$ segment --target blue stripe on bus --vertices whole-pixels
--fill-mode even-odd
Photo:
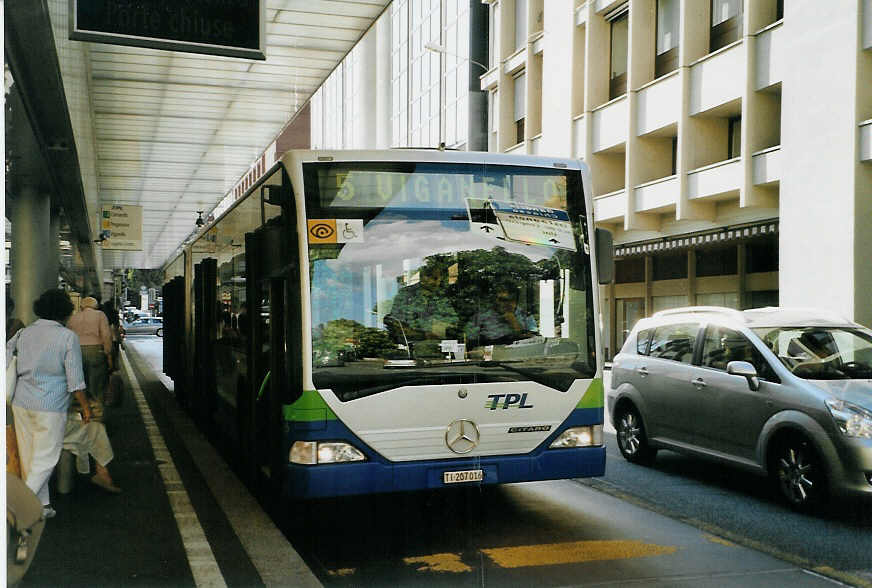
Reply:
[[[597,476],[603,475],[605,470],[605,447],[547,449],[553,439],[568,427],[602,423],[603,409],[594,409],[575,409],[550,437],[528,454],[404,462],[390,462],[367,446],[340,421],[327,421],[319,425],[320,429],[298,428],[299,423],[292,423],[287,442],[287,450],[295,440],[342,440],[350,442],[363,451],[367,458],[365,462],[308,466],[288,464],[285,489],[288,498],[315,498],[372,493],[422,490],[445,487],[442,474],[447,471],[482,469],[484,474],[483,484],[490,484]],[[449,484],[449,486],[470,485],[466,484]]]

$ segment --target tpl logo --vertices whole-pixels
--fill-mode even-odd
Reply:
[[[527,393],[521,394],[495,394],[487,396],[488,402],[485,407],[491,410],[496,410],[498,407],[504,409],[515,408],[526,409],[533,408],[533,405],[529,405],[526,403],[527,397]]]

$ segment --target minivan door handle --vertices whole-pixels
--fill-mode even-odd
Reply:
[[[636,369],[637,373],[642,377],[646,377],[649,373],[646,367],[644,366],[643,366]]]
[[[706,382],[700,377],[695,378],[697,379],[691,380],[691,383],[695,386],[699,388],[703,388],[707,386]]]

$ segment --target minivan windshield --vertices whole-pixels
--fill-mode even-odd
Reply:
[[[864,330],[844,327],[761,327],[752,329],[795,376],[811,380],[860,379],[872,379],[872,334]]]

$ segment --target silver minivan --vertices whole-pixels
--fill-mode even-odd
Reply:
[[[631,463],[650,464],[660,448],[704,457],[771,477],[783,497],[795,508],[805,509],[824,502],[831,494],[864,494],[872,501],[872,330],[821,310],[768,308],[741,311],[717,307],[689,307],[659,312],[638,322],[613,362],[611,387],[607,391],[607,402],[621,453]]]

